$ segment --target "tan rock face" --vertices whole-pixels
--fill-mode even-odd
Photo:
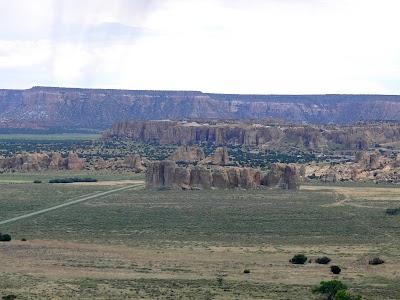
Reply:
[[[266,186],[270,188],[293,189],[299,189],[301,183],[300,168],[293,164],[276,163],[271,165],[271,169],[269,173],[261,179],[261,184]]]
[[[199,164],[206,164],[211,163],[217,165],[223,166],[229,164],[229,158],[228,151],[226,147],[218,147],[212,155],[211,157],[208,157],[200,161]]]
[[[176,149],[176,151],[168,158],[176,162],[184,162],[191,163],[200,161],[204,159],[205,157],[204,151],[197,145],[193,146],[182,146]]]
[[[79,156],[75,153],[70,153],[67,158],[67,169],[70,170],[83,170],[84,168],[84,161],[78,157]]]
[[[50,171],[51,170],[66,169],[67,167],[67,162],[64,158],[63,159],[61,154],[57,152],[53,153],[52,152],[51,159],[49,166]]]
[[[293,165],[280,164],[272,170],[273,174],[261,181],[261,175],[259,169],[231,167],[217,167],[212,171],[202,166],[188,167],[189,168],[178,167],[175,162],[169,160],[164,161],[157,161],[150,164],[146,176],[146,189],[209,189],[213,188],[226,189],[242,188],[243,189],[253,189],[265,187],[270,188],[298,189],[300,184],[300,169]]]
[[[146,172],[146,168],[143,166],[142,161],[142,160],[139,154],[133,154],[125,157],[123,162],[123,166],[127,167],[132,168],[142,173]]]

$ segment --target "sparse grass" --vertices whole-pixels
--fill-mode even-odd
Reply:
[[[0,260],[5,262],[1,268],[0,289],[10,294],[26,293],[26,298],[73,298],[79,296],[84,298],[133,299],[137,298],[154,299],[314,299],[310,288],[323,280],[330,280],[334,277],[327,266],[316,264],[292,265],[287,261],[297,253],[303,253],[310,259],[328,256],[343,269],[339,278],[354,291],[370,299],[400,299],[398,286],[400,259],[400,224],[397,219],[383,213],[388,204],[398,205],[395,196],[389,201],[375,200],[382,186],[350,192],[352,187],[347,188],[345,196],[329,187],[292,191],[270,190],[240,191],[159,191],[129,190],[95,199],[57,211],[2,226],[0,231],[10,233],[15,241],[1,245]],[[1,185],[3,192],[0,201],[9,213],[28,212],[74,195],[90,193],[108,187],[67,186],[25,183]],[[383,255],[386,262],[383,267],[374,268],[368,264],[369,258]],[[22,275],[27,267],[49,275],[45,277]],[[394,195],[397,188],[384,190],[388,194]],[[243,274],[244,269],[251,269],[251,273]],[[4,286],[11,280],[18,283]],[[27,238],[27,242],[21,242],[20,238]]]

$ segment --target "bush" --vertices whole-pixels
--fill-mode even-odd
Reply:
[[[386,262],[378,257],[376,257],[371,260],[369,262],[370,265],[375,265],[384,264],[382,263]]]
[[[337,275],[341,273],[341,268],[339,266],[335,265],[334,265],[330,267],[332,273]]]
[[[244,274],[249,274],[250,272],[250,270],[249,269],[245,269],[244,272]]]
[[[307,257],[303,254],[299,254],[295,255],[291,260],[289,260],[290,263],[295,264],[303,264],[307,261]]]
[[[33,183],[38,184],[43,183],[42,180],[34,180]]]
[[[1,234],[0,232],[0,242],[7,242],[11,241],[12,238],[11,237],[9,234]]]
[[[399,215],[400,213],[400,208],[389,208],[387,209],[386,209],[385,213],[389,215]]]
[[[318,257],[315,261],[316,263],[321,264],[328,264],[331,260],[330,258],[326,257]]]

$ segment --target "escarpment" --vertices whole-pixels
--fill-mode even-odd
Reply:
[[[235,145],[254,146],[273,145],[283,147],[291,146],[292,147],[312,149],[336,148],[358,150],[366,150],[374,146],[378,143],[386,143],[400,140],[400,123],[357,124],[346,126],[299,124],[288,124],[276,125],[260,124],[255,121],[249,123],[239,122],[235,123],[222,121],[214,123],[198,120],[198,122],[178,121],[154,121],[132,122],[116,122],[112,128],[103,133],[103,139],[124,139],[149,143],[156,142],[162,144],[175,145],[188,145],[202,143],[210,143],[216,145]]]
[[[283,119],[288,121],[327,124],[348,124],[360,120],[400,120],[400,96],[392,95],[254,95],[220,94],[203,93],[199,91],[160,91],[64,88],[54,87],[34,87],[26,90],[0,90],[0,128],[19,128],[44,129],[66,127],[104,128],[102,126],[111,126],[115,121],[122,120],[132,121],[199,118],[248,119],[259,119],[270,117]]]
[[[282,164],[272,165],[271,172],[263,176],[258,169],[234,167],[218,167],[213,170],[208,169],[203,166],[179,167],[174,161],[168,160],[152,162],[148,168],[146,175],[146,189],[173,190],[178,189],[210,189],[214,188],[219,189],[233,189],[237,188],[246,189],[271,188],[292,189],[298,189],[300,185],[300,168],[291,164]]]

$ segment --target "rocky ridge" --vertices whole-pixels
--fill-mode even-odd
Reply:
[[[26,90],[0,90],[0,128],[35,128],[70,127],[101,128],[112,125],[115,121],[124,120],[130,121],[199,118],[243,119],[247,118],[260,119],[267,117],[280,118],[295,122],[348,124],[360,120],[400,120],[400,96],[388,95],[244,95],[203,93],[198,91],[146,91],[41,87],[34,87]]]

